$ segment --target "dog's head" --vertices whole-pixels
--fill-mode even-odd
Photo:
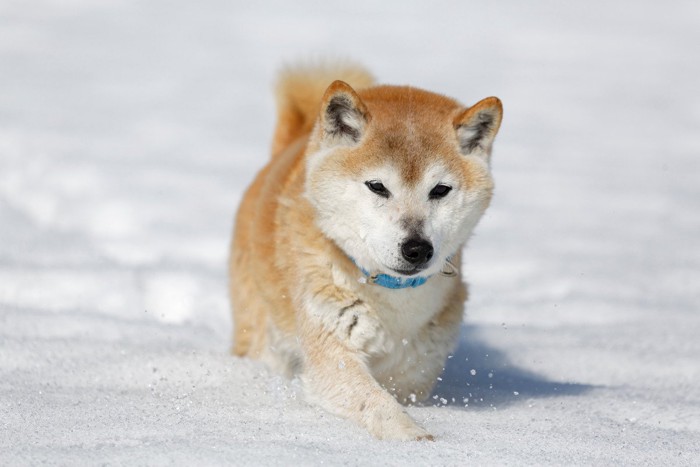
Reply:
[[[316,209],[318,224],[324,233],[366,270],[401,276],[426,276],[440,271],[449,257],[457,253],[467,239],[490,202],[493,186],[489,165],[492,144],[501,123],[502,109],[500,101],[494,97],[486,98],[468,109],[449,98],[410,87],[380,86],[356,92],[344,82],[336,81],[325,91],[319,116],[307,149],[306,195]]]

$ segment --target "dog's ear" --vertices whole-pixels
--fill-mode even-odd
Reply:
[[[320,120],[323,142],[330,146],[339,145],[353,145],[359,142],[363,135],[369,119],[369,114],[366,107],[352,87],[343,81],[336,80],[325,91],[322,101]]]
[[[500,100],[496,97],[488,97],[459,113],[455,119],[454,124],[456,131],[460,150],[462,154],[467,155],[472,154],[479,155],[488,159],[490,155],[493,141],[499,129],[502,119],[502,105]]]

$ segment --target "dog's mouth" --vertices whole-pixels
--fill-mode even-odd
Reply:
[[[393,268],[389,268],[393,271],[401,275],[408,276],[413,276],[423,271],[425,269],[423,268],[399,269]]]

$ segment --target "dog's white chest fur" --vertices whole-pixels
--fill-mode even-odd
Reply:
[[[398,343],[414,338],[419,331],[444,307],[445,301],[447,281],[456,279],[444,278],[440,276],[435,276],[419,287],[399,289],[391,289],[371,284],[361,284],[362,290],[357,292],[372,302],[387,335]]]

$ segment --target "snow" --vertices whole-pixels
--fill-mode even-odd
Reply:
[[[49,0],[0,3],[0,464],[356,465],[573,464],[618,465],[700,464],[700,77],[700,8],[696,2],[494,2],[438,4],[415,2],[228,2]],[[287,60],[346,55],[364,62],[382,82],[421,86],[472,103],[491,94],[504,100],[505,119],[494,149],[495,200],[468,247],[464,273],[472,287],[460,344],[427,405],[408,409],[437,439],[433,443],[394,443],[375,441],[361,429],[305,403],[298,381],[288,381],[253,362],[228,356],[231,326],[226,287],[226,258],[233,214],[245,186],[266,160],[274,114],[271,84],[276,69]]]

